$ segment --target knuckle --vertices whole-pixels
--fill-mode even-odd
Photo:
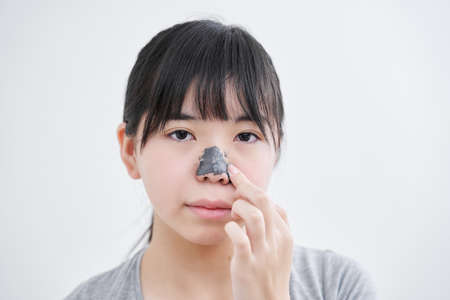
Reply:
[[[286,210],[280,206],[278,204],[277,206],[279,210],[282,215],[286,215]]]
[[[236,210],[238,206],[237,202],[240,200],[237,200],[233,202],[232,205],[232,210]]]
[[[277,210],[281,217],[285,220],[287,220],[287,214],[286,210],[277,204],[275,202],[275,206]]]
[[[238,209],[242,207],[242,206],[246,204],[242,203],[244,200],[239,199],[235,201],[234,201],[232,205],[232,209]]]
[[[249,220],[252,222],[256,223],[262,221],[263,217],[263,215],[261,211],[257,210],[254,211],[249,214]]]
[[[288,245],[292,245],[293,243],[293,236],[291,232],[290,231],[286,231],[283,236],[283,237],[285,241]]]
[[[255,193],[255,198],[259,201],[265,201],[267,199],[267,195],[262,191],[261,190],[257,190]]]
[[[240,240],[236,242],[235,246],[239,251],[240,252],[245,254],[247,252],[248,246],[246,241],[244,240]]]
[[[244,195],[243,194],[243,190],[242,186],[238,186],[237,188],[236,186],[235,195],[236,197]]]
[[[264,241],[262,249],[263,252],[269,255],[270,255],[271,252],[272,254],[272,250],[268,242],[266,241]]]

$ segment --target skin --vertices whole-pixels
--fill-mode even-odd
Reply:
[[[270,299],[276,294],[283,294],[276,299],[288,299],[289,260],[282,262],[274,260],[275,256],[290,257],[292,246],[292,238],[289,234],[286,213],[265,195],[276,160],[277,154],[271,139],[266,140],[254,122],[234,122],[243,113],[234,94],[227,89],[226,97],[227,109],[232,120],[224,121],[180,120],[168,122],[164,130],[151,136],[140,154],[138,146],[142,135],[144,117],[140,123],[136,140],[125,135],[125,123],[121,123],[117,129],[121,158],[131,178],[142,179],[145,189],[154,209],[154,223],[152,240],[143,257],[141,268],[141,287],[145,299]],[[196,175],[200,156],[204,149],[215,145],[225,151],[230,162],[241,171],[235,177],[237,183],[227,184],[212,176],[205,180],[199,180]],[[227,201],[232,207],[232,213],[229,219],[218,221],[202,219],[192,213],[186,204],[202,198]],[[188,89],[181,113],[199,117],[193,105],[192,89]],[[261,275],[256,283],[241,276],[244,272],[250,274],[255,271],[261,274],[281,274],[279,282]],[[175,134],[175,129],[189,132],[181,138]],[[239,134],[248,132],[255,134],[249,138]],[[261,298],[261,291],[267,297]]]

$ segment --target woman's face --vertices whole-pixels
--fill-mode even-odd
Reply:
[[[235,190],[234,185],[211,179],[201,180],[196,177],[196,172],[199,165],[199,159],[205,148],[216,146],[226,153],[228,161],[236,166],[256,185],[265,190],[267,189],[276,159],[276,154],[269,130],[267,140],[254,122],[248,121],[235,122],[243,112],[235,95],[227,91],[226,100],[229,116],[229,121],[175,120],[168,121],[163,131],[151,135],[141,153],[136,150],[136,165],[155,213],[160,220],[186,239],[194,243],[209,245],[216,244],[225,239],[226,235],[223,226],[232,218],[217,220],[203,219],[192,212],[186,205],[200,199],[206,199],[212,201],[221,200],[227,202],[231,206],[234,200],[233,195]],[[193,104],[192,90],[188,89],[181,113],[199,118]],[[142,136],[144,118],[142,118],[138,131],[138,137]]]

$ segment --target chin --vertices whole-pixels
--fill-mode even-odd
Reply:
[[[215,230],[207,230],[192,232],[188,235],[190,236],[185,236],[184,238],[195,244],[197,244],[205,246],[211,246],[218,245],[224,242],[228,237],[225,232],[223,228],[218,228]]]

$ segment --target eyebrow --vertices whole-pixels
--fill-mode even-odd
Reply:
[[[191,115],[183,113],[179,113],[181,114],[176,114],[169,116],[168,121],[191,120],[200,120],[200,119]],[[235,119],[235,123],[247,121],[253,122],[253,120],[247,115],[240,115]]]

